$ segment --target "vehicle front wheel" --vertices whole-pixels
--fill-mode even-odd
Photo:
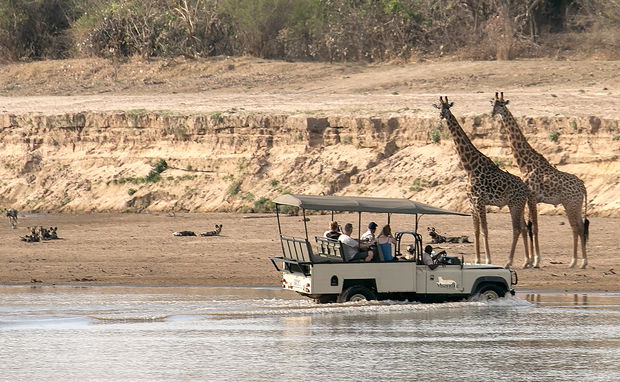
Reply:
[[[506,291],[502,288],[496,285],[489,284],[485,284],[480,287],[474,296],[474,299],[478,301],[489,301],[496,300],[505,296]]]
[[[343,291],[338,297],[338,302],[350,302],[377,300],[377,296],[375,292],[368,288],[361,286],[352,286]]]

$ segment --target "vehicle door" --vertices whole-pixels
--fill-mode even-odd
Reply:
[[[440,265],[432,271],[427,265],[419,265],[417,271],[418,288],[423,288],[424,292],[418,289],[418,293],[437,294],[450,294],[463,292],[463,272],[460,265]]]

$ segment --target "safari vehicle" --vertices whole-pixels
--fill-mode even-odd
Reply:
[[[405,199],[358,197],[295,195],[286,194],[275,199],[277,221],[283,256],[270,258],[277,271],[282,273],[281,287],[313,299],[319,303],[385,299],[431,302],[456,301],[474,297],[486,300],[497,299],[515,291],[511,287],[517,284],[517,276],[515,272],[496,265],[464,264],[462,259],[443,255],[437,261],[438,266],[433,269],[423,263],[422,236],[417,232],[419,219],[422,215],[436,214],[465,215]],[[362,212],[388,213],[388,224],[392,214],[414,215],[414,230],[395,233],[396,244],[394,250],[397,261],[352,262],[346,260],[342,243],[317,236],[310,242],[308,235],[306,210],[317,210],[328,211],[335,212],[357,212],[360,227]],[[301,238],[283,235],[282,231],[280,211],[284,205],[297,207],[302,211],[305,236]],[[407,248],[407,253],[402,253],[401,248]]]

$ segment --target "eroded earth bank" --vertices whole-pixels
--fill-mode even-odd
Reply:
[[[405,197],[460,211],[467,211],[464,171],[460,168],[450,135],[438,118],[402,114],[384,117],[362,116],[319,116],[247,113],[232,111],[216,114],[184,115],[139,111],[89,112],[54,115],[25,114],[0,116],[1,142],[0,192],[2,205],[25,211],[194,211],[264,211],[266,201],[282,193],[338,194]],[[615,216],[619,213],[620,131],[618,120],[591,116],[587,117],[520,117],[520,123],[532,145],[561,170],[572,173],[583,179],[587,187],[590,215]],[[462,117],[461,123],[476,145],[501,167],[518,175],[506,138],[499,130],[499,123],[485,114]],[[169,167],[153,176],[154,167],[162,158]],[[552,205],[542,212],[556,212]]]

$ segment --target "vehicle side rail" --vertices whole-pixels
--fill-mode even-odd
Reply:
[[[297,260],[281,257],[271,257],[270,260],[275,268],[279,272],[286,272],[293,273],[291,266],[292,265],[307,277],[310,275],[310,268],[311,262],[301,262]],[[282,262],[282,267],[278,267],[278,262]]]
[[[307,239],[298,238],[281,235],[281,243],[283,251],[283,257],[287,259],[296,260],[302,263],[313,263],[313,254],[311,246]]]
[[[333,262],[347,262],[344,252],[343,244],[338,241],[319,236],[314,236],[317,244],[317,255],[326,261]]]

